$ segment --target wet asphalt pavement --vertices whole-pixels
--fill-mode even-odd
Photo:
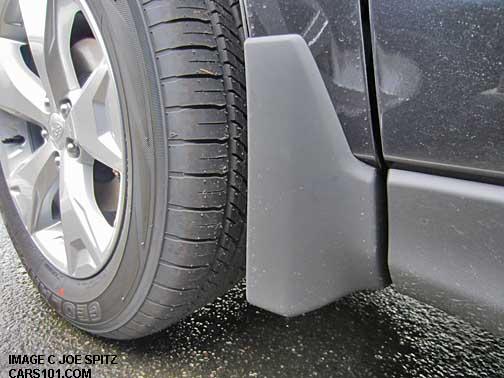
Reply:
[[[36,290],[18,259],[2,224],[0,225],[0,377],[8,377],[7,358],[8,354],[115,354],[119,356],[119,365],[103,365],[93,370],[93,377],[107,378],[118,377],[286,377],[290,378],[313,377],[504,377],[504,338],[499,338],[435,309],[388,289],[378,293],[361,293],[346,298],[338,303],[300,318],[287,320],[247,305],[242,285],[185,321],[158,335],[131,342],[113,342],[93,337],[72,327],[50,310]]]

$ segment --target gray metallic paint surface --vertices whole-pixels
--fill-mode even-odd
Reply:
[[[375,69],[377,76],[378,98],[382,132],[383,149],[386,160],[404,168],[429,167],[448,172],[459,172],[471,174],[478,179],[485,177],[504,177],[504,2],[497,0],[416,0],[412,1],[396,0],[373,0],[371,4],[371,16],[374,39]]]
[[[389,264],[393,282],[400,291],[504,335],[504,255],[501,250],[504,243],[504,188],[500,186],[404,171],[390,170],[388,181],[389,209]]]
[[[362,42],[362,32],[359,0],[244,0],[251,37],[291,34],[299,34],[305,39],[316,61],[340,120],[353,153],[360,158],[369,162],[376,161],[372,135],[369,102],[366,82]]]

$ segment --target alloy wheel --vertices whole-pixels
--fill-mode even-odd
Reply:
[[[111,257],[120,230],[125,187],[125,140],[118,91],[104,43],[96,22],[84,0],[0,0],[0,127],[0,161],[10,193],[28,233],[50,263],[62,272],[75,278],[88,278],[99,272]]]

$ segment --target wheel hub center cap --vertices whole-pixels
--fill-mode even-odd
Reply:
[[[65,121],[63,117],[58,113],[54,113],[50,115],[49,126],[49,133],[50,137],[54,143],[58,144],[62,137],[65,133]]]

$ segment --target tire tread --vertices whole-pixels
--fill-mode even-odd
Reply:
[[[158,70],[168,133],[169,189],[169,204],[164,244],[156,275],[146,299],[137,313],[124,326],[108,335],[119,339],[140,337],[157,332],[176,322],[224,293],[244,276],[245,243],[247,148],[245,74],[243,52],[244,35],[238,0],[143,0],[142,4]]]

